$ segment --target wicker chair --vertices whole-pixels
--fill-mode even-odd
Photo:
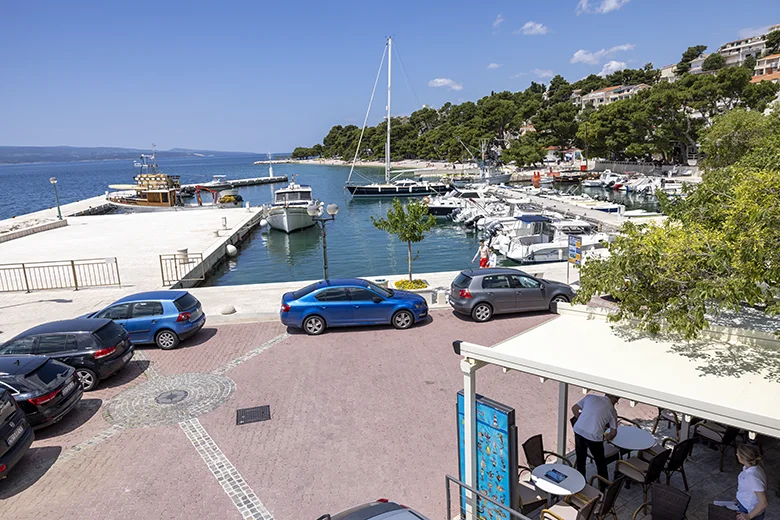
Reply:
[[[520,479],[518,485],[518,499],[519,503],[516,510],[527,516],[531,512],[546,504],[549,496],[543,491],[538,489],[529,481]],[[524,466],[519,466],[518,476],[521,476],[524,471],[531,473],[531,469]]]
[[[626,461],[622,460],[617,461],[616,469],[616,473],[621,473],[631,480],[635,481],[642,485],[643,489],[643,501],[647,503],[647,494],[649,487],[659,479],[664,470],[671,451],[667,449],[653,457],[650,461],[645,461],[637,457],[631,458]]]
[[[658,413],[654,420],[652,431],[653,434],[655,434],[661,420],[666,421],[668,426],[674,425],[676,433],[675,440],[679,440],[679,438],[682,426],[682,422],[677,412],[659,407],[657,407]]]
[[[590,520],[593,513],[599,500],[599,497],[595,497],[581,507],[575,507],[566,502],[558,503],[548,509],[543,509],[540,515],[540,520]]]
[[[573,467],[573,465],[566,456],[549,451],[544,450],[543,439],[541,433],[530,438],[523,443],[522,447],[529,467],[533,469],[539,466],[547,463],[546,458],[551,455],[557,457],[570,467]]]
[[[651,500],[642,504],[633,514],[632,520],[636,520],[640,512],[650,506],[651,516],[652,520],[684,520],[691,498],[688,494],[675,488],[669,486],[658,484],[654,484],[651,488]],[[730,520],[735,520],[733,515]]]
[[[693,429],[694,433],[694,437],[716,445],[720,452],[720,462],[719,468],[722,473],[726,448],[731,447],[736,451],[736,441],[739,431],[736,427],[725,426],[709,421],[704,421],[695,425]]]
[[[685,462],[692,452],[695,443],[695,439],[689,439],[679,442],[671,438],[665,438],[662,443],[640,453],[639,457],[648,462],[651,458],[671,445],[673,447],[664,472],[667,478],[667,485],[670,484],[671,477],[675,472],[679,472],[682,477],[686,492],[689,490],[686,473],[684,467]]]
[[[593,512],[592,520],[604,520],[610,515],[616,520],[618,520],[614,506],[618,496],[624,485],[625,481],[625,476],[620,476],[612,482],[611,482],[595,474],[590,480],[590,484],[586,485],[584,489],[577,493],[568,497],[568,502],[575,507],[582,507],[592,499],[598,497],[602,498],[598,508]],[[606,489],[602,494],[594,485],[595,480],[599,480]]]
[[[708,520],[734,520],[736,516],[736,512],[728,508],[720,506],[717,506],[713,504],[708,504]]]

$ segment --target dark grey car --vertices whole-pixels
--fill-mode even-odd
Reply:
[[[576,295],[569,285],[535,277],[517,269],[507,268],[489,268],[487,269],[474,269],[462,271],[451,284],[449,302],[456,312],[470,315],[475,321],[482,322],[490,320],[494,314],[546,310],[551,309],[554,302],[570,302]]]
[[[328,514],[321,516],[316,520],[428,520],[426,517],[412,510],[407,507],[390,501],[386,499],[379,499],[373,502],[357,506],[332,516]]]

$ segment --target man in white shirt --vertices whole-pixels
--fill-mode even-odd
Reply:
[[[596,464],[599,476],[609,480],[608,471],[604,450],[604,442],[613,439],[617,433],[617,413],[614,406],[619,401],[618,397],[610,395],[601,396],[593,394],[588,394],[571,408],[576,420],[573,428],[575,435],[576,468],[586,478],[587,453],[590,452]]]

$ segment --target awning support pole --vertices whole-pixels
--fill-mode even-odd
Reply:
[[[477,446],[476,393],[476,370],[485,364],[464,358],[459,365],[464,375],[464,384],[463,388],[464,398],[464,423],[465,483],[472,488],[476,488],[477,480]],[[476,498],[472,492],[466,490],[466,520],[472,520],[476,518],[474,505]]]
[[[568,383],[561,382],[559,385],[558,412],[558,425],[557,448],[557,452],[565,456],[567,452],[567,432],[568,402]]]
[[[690,433],[690,424],[692,417],[686,414],[682,414],[681,427],[680,433],[679,437],[680,437],[679,441],[688,440]]]

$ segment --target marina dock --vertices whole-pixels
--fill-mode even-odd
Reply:
[[[288,176],[285,175],[281,176],[270,176],[251,178],[231,180],[226,178],[226,182],[230,183],[234,187],[242,187],[258,185],[281,183],[288,181]],[[186,184],[181,186],[184,187],[194,188],[198,185],[202,186],[207,183],[203,183],[199,184]]]

